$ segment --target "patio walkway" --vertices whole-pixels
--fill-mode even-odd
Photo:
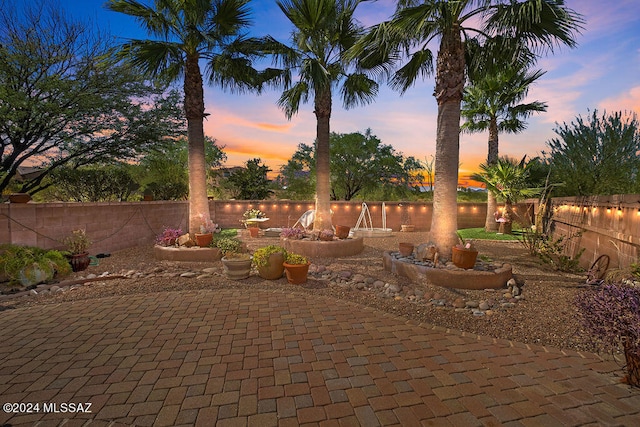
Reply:
[[[603,361],[597,356],[470,335],[419,324],[353,304],[328,298],[266,290],[251,292],[229,289],[126,296],[55,305],[45,305],[0,312],[0,403],[39,403],[38,412],[30,414],[0,414],[0,425],[80,426],[90,420],[90,425],[159,425],[252,426],[335,425],[470,426],[483,425],[542,426],[569,425],[638,425],[640,418],[640,392],[619,383],[619,369],[616,363]],[[63,403],[81,404],[92,413],[64,412]]]

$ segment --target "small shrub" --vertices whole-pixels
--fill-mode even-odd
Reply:
[[[280,246],[274,245],[270,245],[257,249],[253,254],[253,262],[256,266],[263,267],[267,266],[270,255],[277,253],[281,253],[286,257],[286,253],[285,249]]]
[[[285,258],[285,263],[293,265],[301,265],[306,264],[309,262],[307,257],[297,254],[289,252],[287,252]]]
[[[580,258],[586,248],[579,249],[575,256],[566,255],[568,245],[572,239],[580,237],[583,233],[579,232],[568,236],[561,236],[554,240],[545,234],[535,231],[527,231],[523,233],[521,242],[528,250],[531,255],[535,255],[543,262],[552,266],[554,269],[565,272],[576,272],[581,270],[579,263]]]
[[[615,351],[623,348],[627,364],[627,373],[626,382],[631,385],[640,386],[640,288],[616,284],[602,286],[595,290],[587,290],[577,295],[575,300],[580,316],[581,323],[587,335],[599,349]]]
[[[177,228],[165,227],[162,233],[156,237],[156,244],[162,246],[168,247],[169,246],[173,246],[178,238],[183,234],[182,228]]]
[[[220,249],[223,256],[226,256],[227,254],[238,253],[242,250],[242,242],[235,238],[229,237],[221,237],[215,241],[215,246]]]
[[[12,245],[13,244],[8,244],[0,246],[0,273],[4,273],[11,283],[34,284],[39,282],[51,280],[56,276],[62,277],[71,273],[71,267],[69,262],[61,252],[56,250],[46,250],[36,247]]]
[[[220,233],[221,229],[219,226],[210,219],[205,219],[204,215],[200,214],[199,216],[201,220],[200,231],[201,234],[205,234],[210,233],[212,234],[216,233]]]
[[[283,228],[280,235],[281,237],[290,239],[294,240],[302,239],[304,236],[304,230],[297,228]]]
[[[459,231],[456,231],[457,235],[460,242],[456,246],[457,249],[462,250],[473,251],[477,251],[472,239],[465,240],[462,235]]]
[[[64,244],[67,246],[68,250],[71,254],[82,254],[87,252],[88,248],[92,242],[88,237],[84,229],[78,229],[72,231],[71,235],[67,237],[63,240]]]

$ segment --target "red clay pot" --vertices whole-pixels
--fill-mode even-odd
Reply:
[[[287,264],[285,261],[284,265],[286,276],[289,283],[294,284],[301,284],[306,283],[307,279],[308,271],[310,263],[304,264]]]

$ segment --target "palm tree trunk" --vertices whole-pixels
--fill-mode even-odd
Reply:
[[[330,120],[332,105],[331,92],[328,88],[324,93],[316,93],[315,102],[315,113],[317,120],[317,144],[315,157],[316,163],[316,213],[314,225],[314,230],[319,231],[326,229],[332,229],[332,222],[330,210]]]
[[[436,73],[436,84],[434,94],[438,103],[438,115],[436,145],[434,197],[433,202],[433,212],[430,233],[430,237],[443,255],[451,253],[451,248],[459,241],[456,234],[457,228],[457,196],[459,153],[460,111],[465,73],[465,63],[464,52],[459,29],[455,28],[443,34],[437,60]]]
[[[499,153],[498,150],[498,133],[497,120],[495,117],[490,120],[489,127],[488,153],[487,160],[487,165],[491,165],[497,162]],[[488,192],[487,209],[485,225],[485,231],[490,232],[496,232],[498,229],[498,224],[495,220],[494,214],[497,210],[497,202],[495,194],[489,190]]]
[[[204,116],[204,104],[203,83],[197,55],[189,55],[186,60],[184,87],[185,96],[184,107],[187,120],[188,146],[189,190],[189,232],[192,236],[199,231],[202,221],[210,219],[210,214],[206,184],[206,169],[203,122]]]

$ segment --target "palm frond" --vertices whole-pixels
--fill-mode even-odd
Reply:
[[[390,83],[393,88],[401,91],[402,92],[406,92],[415,82],[420,77],[424,78],[432,75],[434,70],[433,63],[433,55],[431,51],[427,49],[423,49],[412,54],[409,61],[395,73]]]
[[[135,0],[110,0],[105,4],[106,8],[112,11],[126,14],[135,18],[143,27],[149,33],[163,38],[166,40],[173,29],[173,23],[163,13]]]
[[[373,80],[369,78],[364,74],[360,73],[355,73],[347,76],[347,77],[343,83],[341,91],[344,106],[346,110],[357,105],[365,105],[371,103],[377,95],[379,85]]]
[[[309,92],[309,88],[306,82],[297,82],[294,86],[289,89],[284,91],[277,102],[278,106],[284,111],[287,118],[289,119],[298,112],[300,104],[308,102]]]
[[[183,52],[180,45],[176,43],[159,41],[143,40],[131,40],[123,45],[118,55],[119,57],[127,60],[134,66],[143,72],[143,73],[152,77],[163,75],[170,71],[175,75],[176,73],[175,65],[178,64],[180,69],[182,68],[183,58]]]
[[[230,90],[232,92],[244,92],[250,90],[259,91],[261,78],[258,71],[251,66],[250,60],[245,57],[237,56],[224,52],[224,53],[213,56],[207,64],[207,72],[209,83],[218,85],[224,89]]]
[[[538,52],[554,51],[554,48],[562,44],[573,47],[577,44],[575,37],[583,29],[584,19],[580,14],[565,6],[564,0],[528,0],[520,2],[512,2],[508,4],[501,4],[492,8],[492,12],[486,23],[487,32],[506,36],[508,41],[519,40],[521,44],[525,44],[531,49]]]

